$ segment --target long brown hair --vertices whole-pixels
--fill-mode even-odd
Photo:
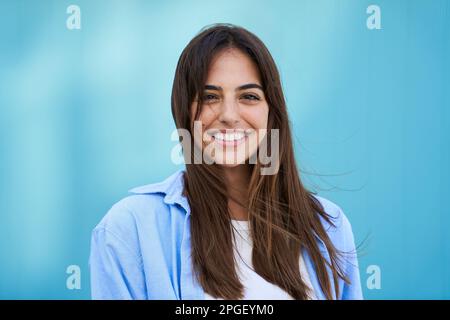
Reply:
[[[180,56],[175,73],[171,100],[172,112],[177,128],[192,131],[192,124],[199,116],[202,104],[202,97],[209,66],[215,55],[224,49],[231,48],[239,49],[253,60],[259,70],[264,91],[269,107],[267,134],[270,140],[270,129],[279,129],[279,171],[272,175],[260,175],[260,162],[252,165],[252,173],[245,205],[249,215],[250,233],[253,240],[252,262],[255,271],[269,282],[279,286],[296,299],[308,299],[307,287],[300,274],[299,261],[301,249],[306,249],[312,259],[321,288],[327,299],[333,299],[332,286],[327,269],[331,270],[336,296],[339,296],[338,279],[349,282],[341,268],[339,254],[328,237],[320,218],[333,225],[331,217],[326,213],[318,200],[302,185],[295,160],[288,116],[279,74],[275,63],[269,51],[259,38],[244,28],[229,24],[216,24],[204,29],[191,40]],[[218,165],[195,164],[191,161],[186,166],[186,172],[184,178],[185,191],[191,210],[191,250],[194,272],[204,291],[213,296],[226,299],[239,299],[243,297],[243,288],[235,268],[232,240],[231,218],[228,206],[229,197],[221,169]],[[315,234],[323,241],[330,255],[330,263],[322,255]],[[196,97],[198,101],[198,108],[193,120],[191,114],[191,105]],[[192,160],[192,154],[184,156]],[[195,145],[192,138],[190,144]]]

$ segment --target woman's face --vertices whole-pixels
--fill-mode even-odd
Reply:
[[[250,156],[255,155],[259,145],[264,137],[267,128],[269,107],[264,94],[257,65],[248,56],[237,49],[232,48],[224,50],[216,55],[211,64],[209,69],[205,87],[203,93],[203,107],[197,121],[201,121],[201,126],[195,126],[194,135],[196,144],[200,146],[208,158],[218,164],[226,166],[234,166],[244,163]],[[195,98],[191,110],[194,117],[198,106]]]

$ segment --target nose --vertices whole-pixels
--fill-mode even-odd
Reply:
[[[229,126],[235,126],[240,121],[239,106],[234,102],[236,101],[224,101],[218,117],[218,120],[223,124]]]

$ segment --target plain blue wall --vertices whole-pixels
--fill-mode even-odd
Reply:
[[[170,111],[170,93],[176,62],[184,46],[203,26],[217,22],[231,22],[247,28],[259,36],[269,47],[280,69],[295,137],[298,160],[305,184],[342,207],[352,223],[357,243],[368,237],[360,262],[365,297],[371,299],[394,298],[450,298],[450,213],[445,204],[450,188],[450,117],[449,88],[450,2],[446,0],[346,1],[97,1],[9,1],[0,2],[0,298],[82,299],[90,297],[88,263],[90,232],[113,203],[124,197],[129,188],[161,180],[177,168],[169,160],[174,143],[169,139],[174,126]],[[66,285],[66,266],[78,264],[82,271],[82,290],[67,290]],[[366,288],[366,267],[378,264],[382,273],[380,291]],[[380,5],[382,30],[368,30],[366,8],[371,4]],[[66,9],[72,3],[81,7],[81,30],[68,30]]]

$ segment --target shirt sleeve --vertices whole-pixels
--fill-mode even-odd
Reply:
[[[109,300],[113,299],[117,300],[146,299],[145,279],[142,266],[142,258],[137,255],[130,248],[119,236],[104,227],[98,227],[92,232],[91,245],[91,250],[89,262],[91,281],[91,295],[93,300]]]
[[[346,275],[350,281],[349,285],[345,282],[343,286],[342,297],[343,300],[362,300],[363,297],[360,278],[358,258],[357,257],[357,251],[355,246],[354,237],[351,225],[346,216],[344,214],[343,222],[343,226],[345,231],[346,245],[347,249],[344,253],[346,262],[345,266]]]

